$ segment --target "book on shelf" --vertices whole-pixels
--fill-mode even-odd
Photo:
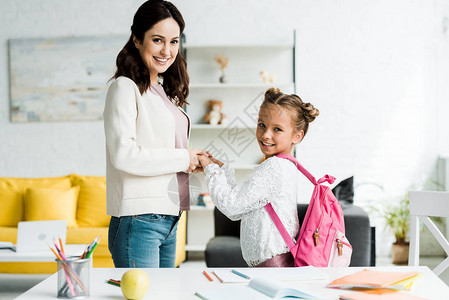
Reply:
[[[269,273],[269,277],[274,280],[279,281],[288,281],[311,280],[325,280],[329,278],[327,274],[312,266],[303,266],[305,267],[285,268],[272,268]],[[250,278],[248,279],[240,276],[233,272],[233,270],[224,268],[222,269],[216,269],[212,270],[212,274],[222,283],[248,283],[250,279],[266,274],[267,273],[261,273],[258,268],[254,268],[236,269]]]
[[[420,276],[420,272],[397,272],[379,271],[364,269],[364,270],[339,278],[329,283],[327,287],[347,289],[380,289],[403,290],[407,290],[414,281]]]
[[[319,299],[319,297],[307,291],[302,289],[293,288],[267,277],[256,277],[249,280],[248,285],[230,285],[219,288],[207,290],[198,291],[194,294],[201,299],[208,300],[226,300],[230,299],[237,300],[241,299],[246,300],[281,299]]]

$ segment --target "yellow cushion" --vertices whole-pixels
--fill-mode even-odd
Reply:
[[[1,208],[0,211],[0,226],[4,226],[17,227],[19,222],[23,219],[23,198],[21,193],[13,190],[0,190],[0,204]]]
[[[83,227],[103,227],[109,225],[110,217],[106,213],[106,178],[103,176],[82,176],[74,174],[72,178],[72,185],[81,187],[78,199],[77,210],[77,215],[76,215],[78,226]]]
[[[24,220],[23,207],[23,195],[27,188],[37,187],[44,188],[58,188],[63,189],[72,187],[71,186],[70,176],[62,176],[64,177],[41,178],[24,178],[0,177],[0,207],[2,208],[0,211],[0,226],[11,226],[13,227],[18,226],[18,222]]]
[[[76,218],[76,208],[79,191],[79,186],[67,189],[45,189],[35,188],[27,189],[24,201],[25,221],[54,220],[66,220],[68,229],[69,228],[77,227]]]

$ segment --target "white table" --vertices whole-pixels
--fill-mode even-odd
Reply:
[[[37,252],[22,252],[18,253],[14,251],[7,249],[0,249],[0,262],[54,262],[56,258],[52,251],[49,249],[45,251]],[[67,256],[78,256],[82,254],[86,248],[86,244],[68,244],[64,246],[64,251]]]
[[[193,268],[179,268],[177,269],[144,269],[148,274],[150,278],[150,287],[144,299],[149,299],[153,300],[160,299],[191,299],[200,300],[193,294],[198,290],[213,289],[217,289],[229,284],[223,284],[215,280],[210,283],[202,273],[203,269]],[[440,279],[427,267],[423,266],[417,267],[402,266],[400,267],[387,267],[367,268],[384,271],[418,271],[423,273],[423,276],[416,280],[411,289],[410,294],[423,297],[427,299],[447,299],[449,292],[449,287]],[[108,279],[121,279],[122,274],[129,269],[97,268],[92,268],[90,275],[90,298],[98,300],[107,299],[124,299],[122,295],[120,287],[113,286],[104,282]],[[327,283],[337,278],[364,269],[360,267],[353,267],[349,268],[321,268],[328,276],[327,280],[301,281],[288,282],[298,288],[306,288],[311,292],[317,293],[325,299],[338,299],[338,295],[353,292],[351,291],[326,288]],[[18,297],[17,300],[30,299],[56,299],[57,290],[57,274],[53,274],[48,278]],[[263,268],[262,272],[269,273],[270,268]],[[245,268],[237,268],[237,270],[244,272]],[[212,269],[207,269],[210,274]]]

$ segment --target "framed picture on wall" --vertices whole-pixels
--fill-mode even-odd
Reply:
[[[114,73],[116,56],[126,42],[127,36],[99,36],[95,37],[74,37],[19,39],[11,39],[8,43],[9,48],[10,86],[10,122],[82,121],[95,120],[101,120],[104,107],[104,102],[108,85],[108,81]]]

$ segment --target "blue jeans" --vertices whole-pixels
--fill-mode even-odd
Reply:
[[[145,214],[141,215],[112,217],[109,225],[108,242],[108,246],[116,268],[171,268],[175,267],[176,247],[176,240],[177,224],[180,216],[176,216],[155,214]]]

